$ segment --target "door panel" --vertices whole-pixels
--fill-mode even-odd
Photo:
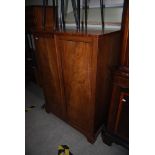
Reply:
[[[121,92],[120,96],[120,100],[117,114],[115,128],[115,133],[119,136],[126,140],[130,139],[129,138],[129,98],[128,93]]]
[[[85,130],[89,130],[90,128],[90,120],[92,112],[91,108],[92,108],[90,100],[91,93],[90,78],[90,62],[91,58],[90,56],[92,48],[90,43],[76,41],[64,40],[59,40],[59,45],[61,45],[60,51],[62,60],[62,66],[64,82],[64,87],[65,95],[67,106],[67,113],[69,122]]]
[[[56,114],[60,115],[64,115],[65,111],[65,107],[63,103],[62,103],[61,84],[59,77],[58,71],[57,58],[54,41],[54,38],[46,36],[35,36],[36,54],[38,62],[38,66],[41,72],[42,79],[44,92],[45,94],[47,105],[48,110],[53,112]]]

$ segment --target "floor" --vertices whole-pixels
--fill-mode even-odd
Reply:
[[[90,144],[82,134],[55,116],[56,115],[46,113],[44,109],[40,108],[44,103],[44,97],[42,93],[42,91],[38,86],[33,83],[30,83],[26,88],[25,98],[25,102],[26,108],[29,111],[25,113],[25,129],[26,127],[25,136],[26,136],[25,147],[26,155],[57,155],[58,153],[58,146],[62,144],[64,145],[68,145],[70,149],[71,152],[75,155],[128,155],[129,151],[121,146],[114,143],[113,144],[112,146],[108,146],[102,142],[101,135],[99,135],[95,143],[94,144]],[[30,106],[36,106],[33,108],[29,108],[27,107],[32,107]]]

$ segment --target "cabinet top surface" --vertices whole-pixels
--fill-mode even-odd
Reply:
[[[52,35],[50,34],[54,35],[52,34],[64,35],[79,36],[83,37],[81,36],[94,37],[98,37],[102,36],[116,32],[120,32],[120,30],[104,30],[106,31],[98,30],[89,30],[85,31],[84,29],[84,31],[70,30],[59,30],[51,31],[51,29],[46,29],[44,32],[41,28],[39,29],[34,29],[36,30],[31,29],[32,34],[33,33],[45,34]]]
[[[72,30],[68,30],[64,31],[66,30],[61,31],[59,30],[60,31],[55,31],[55,34],[72,35],[81,36],[92,36],[97,37],[102,36],[106,34],[109,34],[114,32],[118,32],[119,31],[109,30],[103,30],[105,31],[99,30],[90,30],[84,31],[86,30],[82,31]]]

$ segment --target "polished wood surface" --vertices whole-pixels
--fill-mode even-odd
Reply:
[[[121,92],[120,97],[119,105],[118,110],[116,121],[115,128],[115,133],[119,135],[121,137],[127,140],[129,139],[129,94],[124,92],[125,91]],[[125,129],[127,130],[124,130]]]
[[[34,36],[35,40],[36,50],[36,54],[38,62],[38,66],[41,72],[42,79],[43,83],[43,87],[46,100],[46,107],[47,111],[49,109],[58,116],[65,117],[65,105],[63,102],[61,90],[61,82],[59,77],[59,73],[56,50],[55,49],[55,45],[53,36],[49,35],[39,35],[35,34]]]
[[[110,34],[99,39],[99,45],[98,43],[99,49],[97,59],[97,66],[96,93],[96,99],[97,109],[95,126],[97,127],[95,130],[100,126],[101,126],[102,122],[104,122],[104,124],[107,124],[108,111],[107,109],[109,109],[109,105],[111,96],[112,88],[112,78],[113,72],[116,67],[118,67],[119,61],[118,62],[120,47],[120,42],[119,37],[120,39],[120,33],[112,33],[114,34]]]
[[[128,68],[129,68],[129,0],[125,0],[124,8],[123,10],[122,25],[122,42],[121,57],[121,66]]]
[[[109,112],[108,125],[108,131],[112,132],[110,133],[120,134],[121,136],[121,133],[117,132],[118,126],[121,125],[119,121],[119,119],[122,119],[120,113],[123,109],[121,108],[125,105],[123,104],[127,104],[128,105],[130,103],[123,102],[121,102],[125,100],[124,97],[127,93],[128,96],[128,79],[124,78],[117,76],[119,77],[115,77],[115,80],[113,88],[113,92],[110,108]],[[129,122],[128,118],[129,118],[128,114],[129,114],[127,111],[130,109],[128,108],[126,109],[126,115],[125,113],[124,119],[126,119],[126,123],[128,124]],[[116,81],[119,80],[123,81],[124,80],[126,82],[126,84],[124,83],[123,82],[121,86],[119,82]],[[127,125],[125,129],[124,127],[124,132],[129,130]],[[126,139],[128,138],[127,136]]]
[[[58,36],[57,39],[58,51],[61,52],[62,70],[63,78],[64,80],[65,98],[67,105],[67,109],[68,119],[70,122],[75,124],[86,130],[92,129],[89,127],[91,127],[89,122],[91,111],[91,106],[90,97],[91,93],[90,84],[90,64],[89,59],[90,61],[91,48],[91,44],[80,41],[78,42],[73,40],[69,40],[65,39],[68,37],[65,37],[63,41],[61,38],[60,40]],[[84,117],[79,117],[79,116],[83,116]]]
[[[105,143],[111,146],[112,142],[115,142],[124,146],[127,148],[129,147],[129,79],[120,75],[115,75],[114,77],[114,81],[112,94],[110,107],[108,116],[108,123],[106,128],[107,129],[102,131],[102,138]]]
[[[98,37],[96,38],[103,36],[101,35],[106,35],[107,33],[107,35],[111,33],[118,32],[115,30],[103,30],[105,31],[101,30],[94,30],[88,29],[87,31],[85,30],[78,31],[74,29],[67,29],[66,27],[66,30],[63,30],[55,31],[56,34],[67,35],[77,36],[81,36],[82,38],[82,36],[87,37],[85,36],[89,37],[92,36],[93,38],[96,37]]]
[[[60,58],[62,73],[62,78],[64,90],[64,95],[67,108],[67,119],[69,123],[78,129],[85,134],[87,138],[90,142],[94,142],[94,141],[102,126],[106,121],[107,117],[107,113],[109,106],[111,90],[111,75],[114,69],[118,64],[118,60],[120,48],[120,31],[102,35],[81,35],[81,33],[73,34],[75,33],[64,32],[60,33],[56,32],[55,35],[56,50]]]
[[[53,113],[77,129],[87,137],[88,141],[92,143],[95,142],[97,136],[100,132],[104,124],[108,123],[107,122],[108,112],[109,108],[112,89],[112,77],[114,69],[119,66],[120,43],[120,39],[121,31],[82,31],[78,32],[74,30],[59,31],[49,28],[53,26],[46,26],[45,32],[40,26],[42,18],[36,7],[36,11],[37,17],[35,23],[31,26],[30,31],[34,36],[35,40],[37,63],[38,61],[38,67],[41,73],[43,84],[43,88],[46,102],[45,107],[47,112],[51,112]]]
[[[129,146],[129,1],[125,0],[123,15],[122,30],[122,42],[119,67],[118,68],[115,72],[114,76],[113,85],[113,89],[112,94],[110,107],[108,115],[108,122],[105,130],[102,131],[102,137],[103,141],[109,145],[113,142],[115,142],[123,145],[128,148]]]

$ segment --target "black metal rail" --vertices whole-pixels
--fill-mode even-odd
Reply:
[[[80,31],[80,0],[77,0],[77,8],[78,20],[78,31]]]
[[[78,23],[77,12],[77,8],[75,0],[71,0],[73,9],[74,16],[76,25],[77,30],[78,28]]]
[[[61,0],[61,12],[62,24],[63,31],[65,28],[65,22],[64,18],[65,12],[64,7],[65,3],[64,5],[64,0]]]
[[[105,11],[105,1],[104,0],[100,0],[101,13],[101,17],[102,27],[103,32],[104,31],[105,25],[104,17]]]
[[[87,11],[88,7],[87,0],[85,0],[85,29],[87,32]]]

